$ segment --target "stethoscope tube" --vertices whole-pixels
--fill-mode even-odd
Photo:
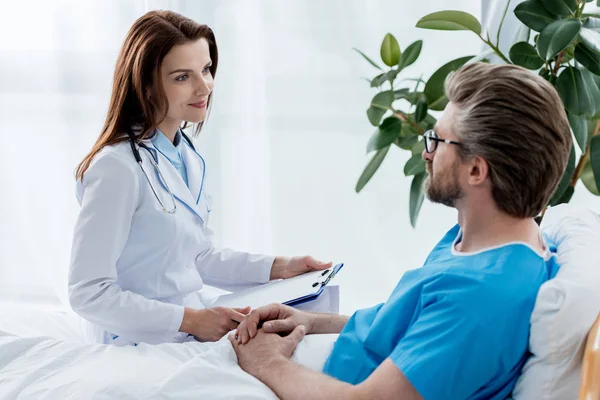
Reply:
[[[129,140],[133,156],[143,172],[154,195],[165,213],[172,214],[176,213],[177,207],[173,193],[169,187],[167,182],[164,178],[158,166],[158,160],[156,155],[143,143],[137,143],[137,148],[135,137],[132,132],[128,132]],[[173,206],[172,208],[167,208],[159,196],[151,182],[151,181],[142,164],[143,163],[142,158],[139,152],[138,147],[146,150],[150,155],[151,162],[158,173],[166,188],[170,196]],[[196,151],[194,146],[191,140],[185,133],[181,132],[182,137],[183,137],[194,151]]]

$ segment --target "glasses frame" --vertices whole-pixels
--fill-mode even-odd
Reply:
[[[462,143],[455,141],[451,141],[453,140],[439,138],[433,129],[429,129],[423,134],[424,138],[425,151],[428,153],[432,153],[436,151],[439,142],[448,143],[446,144],[462,145]],[[431,140],[433,144],[431,149],[427,142]]]

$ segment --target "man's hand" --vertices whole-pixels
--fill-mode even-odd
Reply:
[[[264,332],[263,330],[259,330],[253,340],[245,344],[239,344],[232,333],[228,337],[236,353],[240,367],[248,373],[260,379],[261,372],[268,371],[275,361],[289,359],[300,342],[305,337],[306,328],[302,325],[297,325],[289,335],[282,337],[277,334]]]
[[[289,278],[309,272],[314,271],[323,270],[332,266],[331,262],[327,263],[315,260],[312,256],[304,256],[302,257],[276,257],[271,270],[270,279],[284,279]]]
[[[185,308],[183,321],[179,331],[188,333],[194,336],[198,341],[217,341],[232,330],[237,328],[239,323],[244,320],[245,316],[250,311],[250,307],[243,308],[236,308],[217,307],[198,310],[190,308]]]
[[[267,306],[261,307],[250,312],[239,325],[235,337],[239,344],[246,344],[257,335],[262,323],[262,329],[267,333],[287,333],[292,332],[297,326],[304,325],[304,333],[308,334],[312,332],[312,315],[295,309],[285,305],[275,303]]]

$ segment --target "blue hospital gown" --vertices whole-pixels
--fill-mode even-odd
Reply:
[[[425,400],[504,399],[511,393],[528,353],[530,318],[540,286],[555,275],[558,268],[553,246],[546,237],[547,253],[541,256],[525,243],[512,243],[474,253],[455,253],[453,244],[460,239],[460,229],[458,224],[447,233],[430,254],[423,267],[405,273],[387,301],[374,307],[356,312],[344,327],[324,367],[324,373],[353,385],[362,382],[388,357],[394,362]]]

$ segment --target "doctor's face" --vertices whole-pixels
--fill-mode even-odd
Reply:
[[[212,63],[209,51],[209,45],[205,38],[199,40],[175,46],[167,53],[161,65],[161,75],[162,83],[168,102],[168,109],[166,119],[174,122],[178,125],[183,121],[194,123],[203,122],[206,117],[209,94],[211,93],[214,85],[213,77],[209,69]]]

